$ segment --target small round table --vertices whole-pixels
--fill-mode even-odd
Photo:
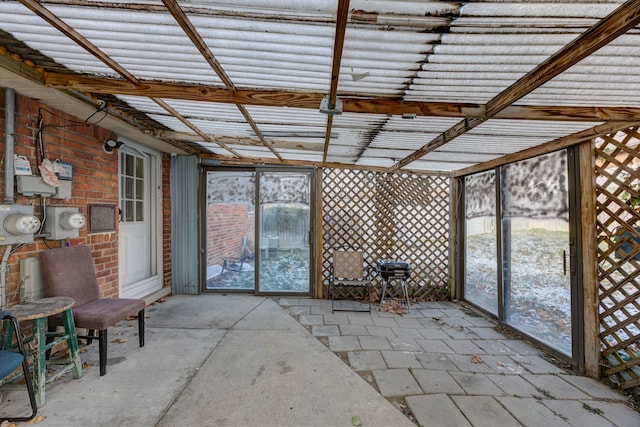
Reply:
[[[72,311],[74,299],[69,297],[49,297],[9,307],[6,309],[19,321],[32,321],[32,336],[26,339],[25,342],[33,340],[33,358],[34,386],[37,404],[41,406],[46,403],[45,390],[45,385],[53,381],[71,370],[75,379],[83,376],[82,365],[79,354],[77,336]],[[69,350],[69,361],[51,377],[46,378],[47,352],[57,345],[66,342]],[[47,318],[55,315],[61,315],[64,327],[64,332],[47,332]],[[5,322],[3,327],[4,343],[10,342],[10,338],[13,333],[13,323]]]

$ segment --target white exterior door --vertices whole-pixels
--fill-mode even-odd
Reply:
[[[144,148],[126,142],[119,150],[120,162],[120,214],[119,237],[119,259],[120,297],[129,298],[142,298],[162,288],[160,271],[162,271],[158,234],[160,207],[160,178],[158,173],[160,168],[160,157],[158,153],[150,152]]]

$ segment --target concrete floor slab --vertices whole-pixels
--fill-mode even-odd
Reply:
[[[635,426],[640,425],[640,413],[633,410],[624,404],[604,401],[584,400],[580,402],[591,410],[595,410],[600,415],[615,425],[620,427]]]
[[[448,372],[453,378],[463,389],[468,395],[489,395],[498,396],[505,393],[497,386],[484,374],[477,373],[457,372]]]
[[[521,426],[493,397],[483,396],[451,396],[451,398],[469,421],[475,426],[491,427],[498,426],[502,427],[513,426]]]
[[[379,351],[356,351],[348,353],[348,357],[349,363],[352,368],[357,371],[364,371],[373,370],[386,369],[386,364]]]
[[[312,335],[318,337],[339,336],[340,334],[339,329],[337,325],[313,325],[312,328]]]
[[[571,426],[566,421],[561,414],[556,413],[544,405],[542,401],[532,398],[504,397],[497,397],[497,399],[519,422],[526,426],[559,426],[567,427]]]
[[[582,402],[578,401],[556,400],[550,400],[546,399],[541,401],[546,406],[554,413],[556,414],[573,426],[580,427],[612,427],[615,425],[598,414],[597,411],[589,410],[590,406],[585,406]]]
[[[560,376],[552,375],[532,375],[530,374],[521,376],[548,397],[559,399],[589,399],[589,396],[577,388],[565,381]]]
[[[387,369],[383,370],[377,370],[371,371],[382,396],[388,397],[399,396],[404,396],[421,394],[422,390],[408,369]]]
[[[363,335],[358,337],[361,346],[363,350],[391,350],[392,348],[388,340],[383,336],[373,336]]]
[[[515,355],[510,357],[516,362],[523,366],[528,371],[535,374],[560,374],[565,372],[562,369],[548,362],[539,356],[525,356]]]
[[[393,331],[396,336],[400,338],[411,339],[423,339],[423,337],[417,329],[409,328],[398,328]]]
[[[447,346],[443,340],[439,340],[435,339],[423,340],[419,339],[415,341],[422,347],[425,352],[430,353],[448,353],[453,354],[454,352],[451,348]]]
[[[611,398],[618,398],[614,391],[598,387],[599,383],[567,372],[543,358],[544,352],[525,341],[508,338],[494,329],[495,323],[486,318],[470,315],[453,303],[442,303],[423,302],[413,305],[411,316],[402,316],[387,312],[376,312],[371,315],[358,315],[365,317],[360,323],[366,323],[370,317],[377,328],[388,327],[397,337],[387,339],[393,349],[384,350],[384,356],[390,360],[398,354],[412,352],[423,367],[408,369],[415,379],[424,389],[420,395],[407,394],[398,395],[402,390],[387,393],[393,403],[403,396],[406,403],[415,402],[408,407],[417,423],[423,425],[444,425],[453,415],[434,421],[434,412],[441,406],[453,405],[453,398],[462,407],[477,414],[492,412],[480,408],[484,402],[504,416],[511,423],[517,422],[496,398],[508,396],[515,412],[523,398],[533,398],[524,402],[535,402],[543,399],[547,402],[555,402],[549,390],[539,386],[548,385],[544,377],[557,377],[552,384],[567,396],[557,402],[567,402],[567,407],[582,408],[581,398],[588,396],[587,402],[612,403]],[[538,403],[533,414],[524,414],[521,418],[546,419],[565,421],[562,412],[552,410],[553,403],[543,407]],[[387,380],[383,371],[404,371],[400,368],[390,369],[395,364],[371,371],[359,371],[360,375],[379,388],[377,381]],[[403,331],[417,331],[426,339],[416,339],[411,341],[427,351],[417,352],[399,338]],[[442,371],[446,376],[441,383],[454,384],[448,394],[438,393],[440,385],[433,372]],[[490,416],[473,421],[481,425],[501,425]],[[455,424],[463,425],[468,421],[454,404],[455,412],[460,418]],[[580,412],[574,412],[579,427],[587,427]],[[470,354],[468,346],[469,341],[487,354],[477,350]],[[381,351],[370,352],[377,362],[381,363]],[[540,377],[536,387],[524,378]],[[357,362],[356,352],[350,352],[349,359]],[[429,310],[438,310],[439,317],[424,317],[425,313],[433,316],[435,312]],[[616,412],[622,419],[629,414],[621,410]],[[478,401],[460,399],[464,397],[483,398]],[[421,328],[410,327],[416,320],[421,324]],[[389,326],[394,319],[399,323],[397,327]],[[438,349],[447,353],[429,353]],[[446,345],[446,341],[459,352]],[[574,384],[570,381],[574,378],[578,378]],[[599,409],[586,405],[594,411]],[[360,333],[359,338],[366,340]],[[466,322],[460,319],[465,316]]]
[[[507,338],[501,333],[497,332],[493,327],[474,327],[469,328],[473,333],[481,339],[499,340],[503,340]]]
[[[625,401],[627,397],[615,390],[591,378],[575,375],[560,375],[561,378],[594,398]]]
[[[485,364],[491,368],[493,372],[498,373],[511,375],[520,374],[526,374],[529,372],[521,366],[508,356],[504,355],[497,356],[495,355],[482,355],[481,358]]]
[[[493,369],[482,361],[482,356],[472,355],[466,355],[448,354],[447,356],[456,366],[460,371],[468,372],[489,373],[494,373]]]
[[[508,395],[516,397],[529,397],[544,398],[544,394],[539,391],[532,385],[521,377],[514,375],[492,374],[488,374],[485,376],[489,379]]]
[[[389,338],[388,341],[394,351],[407,351],[422,352],[423,350],[421,346],[419,346],[415,339],[409,338],[404,338],[398,337],[394,338]]]
[[[325,314],[324,317],[324,324],[329,325],[334,325],[347,324],[348,322],[348,318],[347,314],[343,313],[334,313],[332,314]]]
[[[457,368],[449,359],[446,355],[442,354],[428,353],[416,353],[416,357],[420,362],[424,369],[433,370],[440,370],[455,371]]]
[[[506,345],[504,344],[504,340],[484,339],[472,340],[476,345],[483,349],[485,353],[493,355],[516,355],[516,352]]]
[[[110,331],[109,356],[108,375],[100,377],[97,371],[97,344],[89,345],[81,357],[87,367],[83,379],[64,378],[47,386],[48,404],[40,410],[42,426],[138,426],[167,425],[306,425],[352,425],[352,416],[359,417],[364,425],[413,425],[403,412],[424,425],[446,425],[450,421],[456,425],[484,425],[488,418],[491,426],[514,422],[504,405],[524,420],[567,420],[570,424],[585,427],[598,417],[616,426],[640,426],[640,415],[622,403],[622,395],[595,381],[568,373],[537,355],[543,353],[526,343],[510,339],[482,339],[467,326],[452,327],[423,316],[421,309],[438,309],[445,315],[465,313],[452,303],[418,303],[409,317],[386,312],[328,314],[330,302],[305,298],[285,299],[281,309],[275,299],[234,294],[208,294],[197,296],[173,296],[148,307],[146,347],[138,348],[135,322],[124,322]],[[475,364],[471,354],[412,352],[421,368],[389,369],[380,351],[348,351],[348,365],[328,349],[343,350],[365,336],[371,338],[367,326],[388,329],[396,335],[385,354],[389,360],[406,353],[405,340],[420,345],[417,339],[396,337],[404,331],[418,331],[422,337],[440,337],[447,331],[446,340],[470,340],[484,351],[491,342],[512,350],[513,354],[480,354]],[[316,339],[290,313],[312,313],[311,307],[324,319],[318,327],[332,326],[338,334]],[[0,407],[0,415],[28,409],[23,390],[6,392]],[[498,364],[508,365],[510,360],[538,373],[505,373]],[[475,316],[467,319],[477,327],[487,327]],[[446,384],[450,386],[449,396],[436,392]],[[391,320],[404,322],[405,328],[391,326]],[[478,377],[490,380],[499,390],[484,381],[473,383]],[[423,329],[409,327],[416,319]],[[408,407],[398,404],[404,399]],[[535,404],[533,413],[526,411]]]
[[[512,349],[514,353],[520,356],[536,356],[541,352],[533,346],[521,340],[508,339],[506,340],[501,340],[501,343]]]
[[[475,354],[480,355],[486,354],[484,350],[476,345],[473,340],[462,339],[458,339],[454,340],[451,339],[447,340],[443,340],[444,344],[453,350],[456,354],[465,355],[471,355]]]
[[[47,403],[39,409],[39,416],[43,417],[40,426],[153,426],[163,411],[181,391],[183,386],[202,364],[224,335],[225,331],[205,328],[201,329],[156,328],[148,324],[145,336],[145,347],[138,347],[136,330],[121,322],[118,326],[109,328],[111,339],[108,345],[108,363],[106,376],[99,376],[97,342],[87,346],[81,356],[85,368],[83,378],[73,379],[68,376],[46,386]],[[17,403],[27,405],[26,393],[17,390],[6,393],[0,408],[0,418],[15,413],[11,403],[15,399],[9,396],[19,392]],[[120,344],[112,342],[116,338],[127,341]]]
[[[398,351],[381,351],[382,356],[386,363],[388,368],[392,369],[397,368],[422,368],[422,365],[416,357],[416,352]]]
[[[329,336],[329,347],[331,351],[336,352],[354,351],[361,350],[360,342],[356,336]]]
[[[435,394],[433,395],[408,396],[405,400],[417,421],[420,426],[457,427],[471,426],[467,419],[446,394]]]
[[[445,340],[450,339],[450,336],[448,335],[440,329],[438,328],[422,328],[424,329],[420,329],[420,333],[424,339],[429,340]]]
[[[390,317],[386,317],[372,316],[373,325],[376,326],[393,328],[393,327],[397,328],[398,326],[395,319]]]
[[[204,295],[200,298],[184,295],[173,296],[165,299],[163,303],[159,303],[148,306],[146,310],[148,315],[147,326],[152,327],[158,327],[201,328],[228,329],[241,320],[244,316],[263,302],[264,298],[256,298],[249,300],[243,295],[228,295],[222,296]],[[159,315],[155,315],[156,310]]]
[[[366,335],[367,333],[366,327],[363,325],[358,325],[342,324],[342,323],[338,325],[340,332],[341,335]]]
[[[300,316],[298,320],[301,325],[305,326],[320,325],[324,325],[324,315],[318,314],[305,314]],[[310,307],[306,307],[309,308],[310,310]]]
[[[411,372],[418,382],[425,394],[439,394],[443,393],[450,394],[464,394],[464,391],[451,375],[447,371],[419,369],[413,369]]]
[[[228,332],[158,423],[161,426],[189,425],[194,426],[214,425],[245,426],[272,425],[349,425],[353,416],[358,416],[365,425],[411,425],[408,419],[377,393],[367,383],[304,330],[293,327],[279,330],[260,330],[236,328]],[[252,326],[253,322],[247,321],[241,325]],[[334,381],[340,377],[339,385]]]
[[[388,327],[383,327],[368,325],[366,325],[367,334],[373,336],[392,338],[393,338],[397,337],[392,328]]]

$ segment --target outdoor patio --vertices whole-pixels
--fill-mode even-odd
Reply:
[[[423,302],[412,306],[411,314],[402,315],[385,312],[359,313],[346,312],[331,314],[330,301],[292,298],[273,299],[246,295],[172,296],[148,307],[146,346],[138,349],[135,322],[122,322],[110,331],[108,374],[102,378],[97,373],[97,345],[88,346],[81,356],[86,369],[82,379],[65,378],[47,386],[47,404],[40,409],[36,423],[45,426],[150,426],[154,425],[189,426],[378,425],[382,426],[421,425],[522,425],[639,426],[640,414],[632,409],[627,397],[594,380],[567,372],[545,359],[544,354],[524,342],[498,332],[494,324],[455,303]],[[27,411],[26,393],[18,390],[6,392],[0,407],[0,417]]]

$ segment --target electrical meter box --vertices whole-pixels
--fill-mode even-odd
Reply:
[[[0,245],[20,244],[33,242],[33,235],[38,232],[41,224],[39,219],[33,213],[33,206],[29,205],[0,205]]]
[[[61,240],[79,237],[79,230],[85,225],[86,219],[84,214],[80,213],[78,207],[63,207],[51,206],[46,208],[46,213],[45,232],[49,234],[48,240]]]

